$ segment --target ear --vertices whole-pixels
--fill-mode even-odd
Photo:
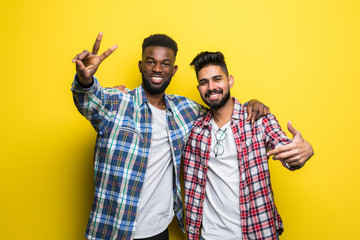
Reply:
[[[138,63],[138,65],[140,73],[142,73],[142,63],[141,59]]]
[[[232,75],[231,74],[228,78],[228,80],[230,88],[232,88],[234,84],[234,79]]]
[[[178,69],[178,66],[176,65],[174,65],[173,68],[172,76],[174,76]]]

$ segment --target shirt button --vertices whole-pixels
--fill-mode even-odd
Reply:
[[[198,217],[199,221],[201,219],[201,215],[199,215]]]

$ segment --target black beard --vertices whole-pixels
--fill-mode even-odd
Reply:
[[[147,79],[142,73],[142,80],[143,86],[146,91],[151,94],[157,94],[165,92],[166,89],[170,83],[171,79],[171,76],[170,78],[167,82],[166,79],[160,86],[156,86],[156,87],[151,85],[151,80]]]
[[[218,110],[219,109],[225,105],[226,103],[230,98],[230,91],[228,91],[223,97],[220,101],[212,103],[207,101],[206,99],[201,96],[204,102],[212,109]],[[204,95],[207,96],[205,95],[210,95],[211,93],[212,92],[208,92]],[[212,91],[218,93],[220,92],[218,91]]]

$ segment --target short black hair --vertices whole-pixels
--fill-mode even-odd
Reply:
[[[198,75],[198,73],[201,69],[210,65],[220,66],[223,72],[228,76],[228,71],[225,60],[224,56],[221,52],[217,51],[218,52],[211,52],[205,51],[200,53],[199,53],[193,60],[190,64],[195,70],[196,71],[196,75]]]
[[[142,46],[142,53],[144,53],[145,49],[150,46],[160,46],[169,48],[173,50],[174,52],[175,58],[178,50],[177,43],[170,37],[164,34],[154,34],[144,39]]]

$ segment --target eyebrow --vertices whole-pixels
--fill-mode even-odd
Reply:
[[[198,81],[199,83],[203,81],[207,81],[209,79],[205,78],[200,79]],[[222,75],[214,75],[216,76],[212,76],[211,79],[218,78],[218,77],[222,77]]]
[[[211,78],[214,78],[223,77],[221,76],[223,75],[216,75]]]
[[[149,56],[145,58],[148,60],[157,60],[154,58]],[[171,62],[171,59],[164,59],[162,60],[160,61],[167,61]]]

